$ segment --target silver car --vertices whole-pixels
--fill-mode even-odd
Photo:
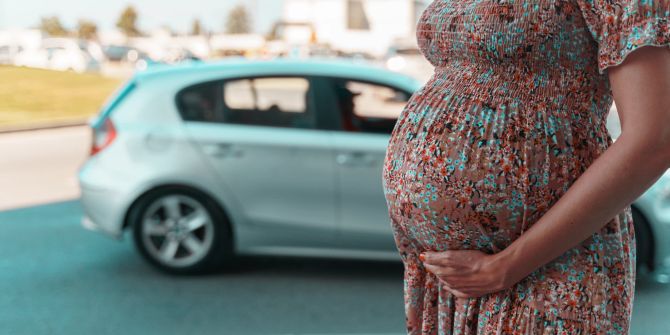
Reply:
[[[233,263],[236,255],[290,255],[400,260],[393,238],[381,183],[382,164],[389,137],[397,117],[409,99],[422,83],[406,75],[376,67],[335,60],[290,60],[254,61],[238,59],[209,63],[191,63],[138,73],[113,95],[98,116],[91,121],[93,140],[90,157],[81,167],[78,174],[84,211],[82,225],[120,238],[126,229],[131,231],[137,249],[153,265],[172,273],[191,273],[212,270]],[[670,205],[669,178],[665,178],[635,203],[641,262],[653,266],[665,259],[670,252],[662,241],[667,241],[670,212],[664,208]]]

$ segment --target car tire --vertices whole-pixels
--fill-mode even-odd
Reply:
[[[224,270],[234,263],[232,227],[225,214],[218,204],[209,197],[197,191],[187,188],[175,186],[160,188],[141,197],[131,209],[128,216],[135,246],[144,259],[160,270],[172,274],[200,274]]]
[[[638,268],[642,265],[646,266],[649,270],[653,270],[653,260],[654,242],[651,230],[647,221],[639,210],[633,207],[632,210],[632,214],[634,226],[636,243],[636,255],[637,253],[636,263]]]

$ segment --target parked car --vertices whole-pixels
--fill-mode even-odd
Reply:
[[[193,52],[186,48],[178,47],[171,47],[165,49],[163,56],[160,60],[168,64],[174,64],[187,61],[201,61],[202,59],[195,55]]]
[[[48,69],[65,71],[69,70],[81,73],[84,72],[94,72],[100,70],[100,64],[91,54],[88,49],[88,42],[81,40],[69,38],[45,38],[40,47],[33,49],[25,49],[16,55],[14,61],[14,65]]]
[[[382,164],[389,138],[397,117],[411,96],[423,84],[414,78],[378,67],[338,60],[281,58],[274,60],[230,59],[214,63],[198,62],[174,66],[164,66],[137,73],[112,97],[97,117],[90,122],[93,134],[90,158],[81,166],[78,175],[84,212],[82,225],[121,238],[126,230],[131,232],[136,247],[148,262],[168,272],[193,273],[216,268],[234,260],[234,255],[292,255],[400,260],[393,238],[381,183]],[[662,207],[670,205],[670,174],[662,180],[635,204],[641,262],[652,266],[667,258],[669,251],[661,241],[667,241],[669,219],[663,219]]]
[[[12,65],[14,62],[14,58],[18,52],[20,52],[24,49],[20,46],[14,45],[0,45],[0,65]]]
[[[115,62],[125,62],[134,63],[141,59],[150,58],[145,52],[129,46],[119,45],[105,45],[103,48],[103,52],[107,60]]]

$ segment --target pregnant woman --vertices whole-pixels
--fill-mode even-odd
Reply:
[[[630,204],[658,179],[670,164],[670,0],[433,0],[423,12],[415,34],[422,54],[436,67],[433,76],[410,98],[393,131],[384,163],[383,184],[395,240],[405,268],[404,291],[407,332],[411,334],[628,334],[632,309],[635,274],[635,242]],[[622,123],[622,134],[614,143],[606,128],[606,115],[615,100]]]

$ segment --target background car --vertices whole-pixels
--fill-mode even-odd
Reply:
[[[124,230],[130,230],[138,250],[151,263],[164,270],[175,273],[189,273],[210,270],[234,261],[234,255],[291,255],[399,260],[390,225],[381,183],[382,165],[390,134],[400,113],[413,93],[421,87],[422,82],[403,74],[359,63],[325,59],[254,61],[238,59],[213,63],[199,62],[159,68],[138,73],[115,94],[91,124],[94,136],[90,158],[81,166],[78,176],[85,215],[82,220],[83,225],[121,238]],[[670,177],[665,177],[634,204],[635,223],[638,234],[638,261],[653,268],[667,258],[669,252],[661,241],[667,241],[669,219],[663,210],[670,202]]]
[[[137,49],[129,46],[119,45],[106,45],[103,49],[104,54],[106,58],[110,61],[119,62],[129,62],[133,63],[143,58],[148,58],[148,55],[144,52]]]
[[[14,65],[57,70],[70,70],[81,73],[84,72],[94,72],[100,70],[100,62],[90,53],[88,42],[82,40],[67,38],[48,38],[43,40],[41,45],[37,48],[25,49],[16,55],[14,61]]]
[[[18,53],[22,51],[22,47],[13,45],[0,45],[0,65],[9,65],[13,64],[15,55]]]

